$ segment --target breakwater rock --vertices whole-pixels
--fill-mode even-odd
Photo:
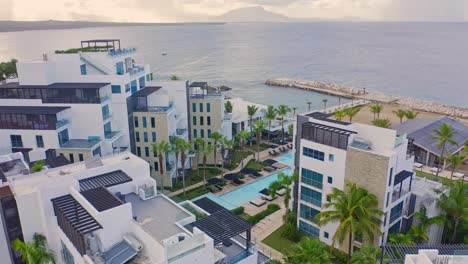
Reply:
[[[388,94],[363,88],[352,87],[318,81],[298,80],[283,78],[278,78],[276,79],[270,79],[264,82],[266,85],[296,88],[324,93],[347,98],[360,99],[385,103],[395,103],[401,105],[402,107],[409,108],[420,111],[435,113],[459,118],[468,119],[468,108],[459,107],[447,105],[428,100],[425,100],[404,96]]]

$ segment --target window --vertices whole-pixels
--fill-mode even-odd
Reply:
[[[207,112],[211,112],[211,104],[209,103],[205,104],[207,105]]]
[[[136,142],[140,142],[140,136],[139,132],[135,132],[135,138]]]
[[[145,83],[145,76],[143,76],[139,78],[139,88],[141,89],[145,87],[146,86]]]
[[[391,209],[390,214],[390,223],[391,223],[397,219],[402,215],[403,203],[403,201]]]
[[[321,207],[322,203],[322,195],[321,193],[311,189],[304,186],[301,186],[301,200],[307,202],[316,206]]]
[[[20,135],[10,135],[11,143],[12,147],[17,148],[21,148],[23,147],[22,136]]]
[[[111,85],[113,95],[114,94],[120,94],[121,92],[121,86],[119,85]]]
[[[196,103],[192,103],[192,112],[194,112],[195,114],[196,110]]]
[[[203,126],[204,124],[204,120],[203,116],[200,116],[200,126]]]
[[[138,117],[134,117],[134,127],[137,128],[139,127]]]
[[[149,157],[149,147],[145,147],[145,156],[148,157]]]
[[[333,182],[333,178],[330,176],[327,177],[327,182],[330,184],[334,183]]]
[[[116,73],[119,75],[123,75],[124,73],[124,66],[123,62],[120,62],[116,63]]]
[[[204,138],[204,129],[200,129],[200,137],[203,138]]]
[[[363,241],[362,237],[362,233],[356,232],[355,237],[354,235],[354,240],[355,242],[362,243]]]
[[[155,128],[155,118],[153,117],[151,117],[151,127],[154,128]]]
[[[156,142],[156,132],[152,132],[152,142]]]
[[[126,84],[125,85],[125,92],[129,92],[130,90],[130,83]]]
[[[159,162],[154,162],[154,170],[157,171],[159,170],[158,163]]]
[[[137,156],[140,157],[141,157],[141,148],[140,147],[136,147]]]
[[[102,110],[102,112],[103,120],[107,120],[110,116],[110,114],[109,105],[107,104],[103,106],[101,110]]]
[[[388,235],[389,238],[391,236],[389,235],[400,232],[400,229],[401,221],[399,221],[397,222],[389,228]]]
[[[390,192],[387,192],[386,199],[386,206],[387,208],[389,203],[390,197]]]
[[[209,115],[207,118],[207,125],[210,126],[211,124],[211,118]]]
[[[303,168],[302,167],[301,172],[302,175],[301,180],[302,182],[320,189],[324,188],[323,187],[323,174],[318,173],[314,171]]]
[[[79,161],[83,161],[84,159],[84,158],[83,154],[79,153],[78,155]]]
[[[193,137],[196,138],[197,138],[197,129],[194,129],[193,132]]]
[[[199,103],[199,112],[203,112],[203,103]]]
[[[69,155],[69,161],[72,163],[74,163],[74,156],[71,152]]]
[[[148,73],[146,76],[146,81],[149,82],[150,80],[150,76]]]
[[[87,75],[87,71],[86,64],[82,64],[84,65],[80,65],[80,69],[81,75]]]
[[[208,129],[207,132],[207,137],[210,138],[211,138],[211,129]],[[211,143],[211,142],[210,141],[210,143]]]
[[[329,154],[329,161],[332,161],[333,163],[334,159],[334,155],[333,154]]]
[[[61,249],[62,260],[63,259],[65,264],[74,264],[74,260],[73,256],[69,250],[61,240],[62,251]]]
[[[142,117],[142,122],[143,128],[147,128],[147,121],[146,117]]]
[[[303,155],[309,157],[319,160],[324,161],[324,152],[319,151],[305,147],[303,149]]]
[[[137,82],[138,81],[134,80],[132,81],[131,82],[131,92],[134,93],[137,91]]]
[[[44,144],[43,137],[42,135],[36,135],[36,144],[38,148],[44,148]]]
[[[67,143],[69,140],[68,129],[64,129],[63,131],[59,132],[58,136],[59,140],[59,143],[61,147],[62,145]]]
[[[328,239],[329,237],[329,233],[328,232],[324,232],[324,238]]]
[[[328,194],[326,197],[326,201],[329,202],[331,202],[331,198]]]
[[[301,203],[300,206],[300,217],[315,223],[319,221],[316,219],[316,215],[320,213],[320,211],[319,211]]]
[[[388,186],[391,186],[392,182],[393,172],[393,166],[390,170],[389,177]]]
[[[146,132],[143,133],[144,137],[144,142],[148,142],[148,133]]]
[[[193,125],[197,125],[197,120],[196,116],[193,116],[192,120],[193,118]]]
[[[319,238],[320,230],[317,228],[305,222],[301,221],[299,221],[299,230],[304,232],[313,237]]]
[[[98,147],[92,151],[92,155],[95,156],[99,155],[100,157],[101,155],[101,147]]]

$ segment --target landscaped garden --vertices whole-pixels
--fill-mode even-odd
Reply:
[[[192,185],[203,181],[203,177],[205,168],[200,168],[199,175],[196,169],[194,170],[189,170],[186,174],[185,179],[185,183],[186,187],[188,187]],[[211,178],[219,176],[222,173],[220,169],[216,168],[206,168],[206,178],[207,180]],[[177,184],[176,182],[171,190],[170,188],[171,191],[175,191],[179,190],[183,188],[183,183],[182,178],[178,178]]]
[[[239,150],[235,150],[232,157],[231,162],[231,164],[225,166],[226,169],[230,170],[234,169],[239,165],[242,160],[253,154],[253,152],[249,151]]]

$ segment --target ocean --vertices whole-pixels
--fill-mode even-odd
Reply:
[[[306,101],[311,101],[314,108],[320,108],[322,99],[328,99],[328,105],[338,104],[337,98],[312,92],[287,88],[269,87],[262,84],[266,79],[283,77],[313,80],[342,84],[437,101],[446,104],[468,107],[468,23],[415,23],[317,22],[313,23],[238,23],[219,25],[201,25],[151,26],[32,31],[0,33],[0,61],[16,58],[20,60],[31,59],[41,59],[43,52],[80,46],[80,40],[114,38],[120,39],[123,47],[137,47],[140,52],[136,63],[144,62],[151,65],[156,78],[167,79],[172,75],[193,81],[207,81],[212,85],[225,85],[233,88],[233,94],[255,102],[266,104],[287,104],[301,111],[307,108]]]

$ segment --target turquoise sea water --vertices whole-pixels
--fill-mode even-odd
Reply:
[[[237,189],[227,193],[220,196],[217,196],[211,193],[195,198],[194,200],[197,200],[203,197],[206,197],[216,202],[224,207],[229,210],[236,208],[262,196],[262,194],[258,192],[266,188],[273,182],[277,180],[278,172],[271,175],[258,180],[243,186]],[[290,153],[275,159],[280,162],[291,166],[293,162],[294,155]],[[281,171],[287,174],[291,174],[291,167]]]

